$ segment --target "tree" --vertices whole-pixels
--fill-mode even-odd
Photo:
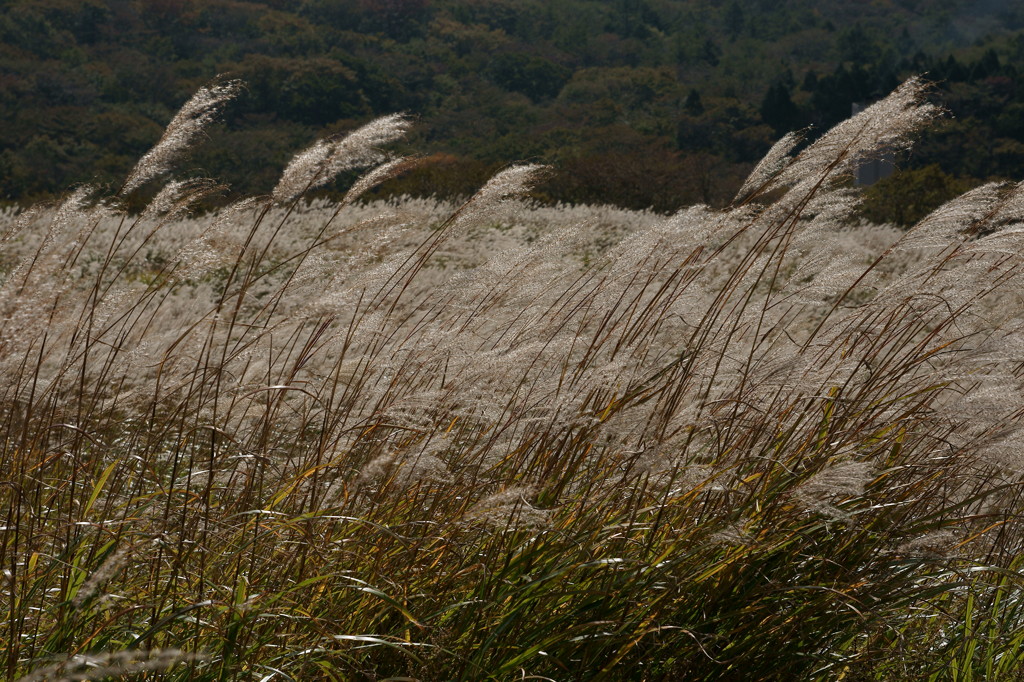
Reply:
[[[801,88],[804,92],[813,93],[818,87],[818,78],[817,74],[814,70],[810,70],[806,74],[802,83]]]
[[[407,40],[411,37],[420,33],[429,15],[429,7],[428,0],[360,0],[360,5],[368,17],[367,28],[381,32],[388,36],[397,40]]]
[[[490,68],[491,76],[495,83],[508,90],[525,94],[536,102],[557,96],[572,74],[569,69],[542,57],[525,55],[520,53],[504,53],[497,56],[492,63]]]
[[[726,34],[731,40],[735,40],[744,30],[746,23],[745,15],[741,6],[736,0],[732,0],[734,1],[727,7],[724,18],[724,25]]]
[[[760,113],[762,120],[773,128],[777,134],[782,134],[800,127],[800,111],[791,98],[789,89],[784,83],[778,82],[769,88],[761,104]]]
[[[273,112],[285,119],[311,125],[323,125],[342,119],[362,118],[372,113],[372,108],[362,89],[357,73],[337,60],[325,58],[301,59],[285,59],[257,55],[248,57],[236,66],[236,71],[247,84],[247,103],[255,112]]]
[[[857,23],[851,27],[842,31],[837,40],[837,44],[841,60],[860,64],[872,62],[877,47],[861,24]]]
[[[699,91],[695,88],[691,89],[686,98],[684,104],[684,109],[690,114],[694,116],[699,116],[704,113],[704,108]]]
[[[915,42],[911,36],[907,27],[904,26],[896,42],[896,48],[899,53],[904,56],[910,55],[913,51],[915,47]]]
[[[972,80],[982,80],[999,73],[1001,68],[1000,60],[994,49],[989,48],[971,70],[971,76]]]
[[[657,14],[653,12],[644,0],[616,0],[614,4],[614,14],[607,30],[628,38],[635,38],[641,40],[648,38],[651,34],[651,25],[660,28]]]
[[[967,69],[951,53],[944,63],[939,66],[937,70],[937,76],[942,80],[946,80],[954,82],[961,82],[967,80],[968,76]]]
[[[698,57],[712,66],[718,66],[722,52],[721,48],[708,36],[703,43]]]

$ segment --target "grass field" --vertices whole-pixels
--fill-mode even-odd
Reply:
[[[198,92],[118,192],[78,187],[58,206],[2,215],[0,344],[0,567],[0,676],[10,679],[381,680],[995,680],[1024,675],[1021,496],[1024,396],[1024,185],[985,185],[937,210],[908,232],[850,221],[857,199],[847,178],[861,158],[903,146],[938,112],[923,102],[926,86],[915,80],[805,148],[794,135],[779,142],[728,209],[686,208],[671,216],[595,207],[537,207],[515,199],[545,169],[511,165],[461,206],[418,201],[359,203],[359,195],[414,163],[382,152],[409,124],[389,116],[297,155],[272,195],[245,200],[213,215],[189,217],[189,207],[220,188],[211,180],[169,182],[140,216],[122,210],[130,193],[160,180],[238,86],[226,81]],[[305,203],[303,194],[358,166],[369,169],[341,204]]]

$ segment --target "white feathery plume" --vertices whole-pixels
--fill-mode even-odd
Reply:
[[[221,83],[216,83],[202,87],[188,101],[170,122],[158,143],[140,159],[125,181],[120,193],[126,194],[136,189],[154,177],[170,169],[175,160],[192,144],[195,139],[214,119],[224,104],[238,93],[242,86],[241,81],[231,80]]]
[[[164,186],[150,202],[142,214],[143,219],[164,216],[165,220],[170,221],[182,216],[196,201],[218,189],[217,183],[210,178],[190,178],[190,179],[173,181]]]
[[[1002,199],[992,215],[992,223],[999,226],[995,229],[967,245],[965,250],[969,253],[1000,253],[1016,257],[1024,251],[1024,181],[1012,186]]]
[[[43,205],[34,205],[16,214],[15,218],[7,220],[5,215],[0,221],[7,224],[0,234],[0,245],[4,245],[14,238],[22,233],[30,224],[41,216],[44,212]]]
[[[775,176],[792,160],[789,155],[792,151],[803,139],[803,134],[798,132],[789,132],[776,142],[768,152],[752,171],[734,198],[734,202],[738,202],[746,198],[756,190],[769,181]]]
[[[998,253],[1010,256],[1018,256],[1024,252],[1024,224],[1017,223],[990,235],[987,235],[968,245],[965,250],[967,253],[990,254]]]
[[[133,548],[131,545],[125,545],[112,552],[100,566],[89,577],[81,586],[70,603],[77,609],[93,598],[103,586],[123,568],[126,563]]]
[[[96,189],[89,185],[83,185],[74,190],[61,204],[55,213],[45,237],[39,249],[40,254],[55,242],[69,227],[76,225],[80,219],[88,204],[87,200],[89,195]]]
[[[186,652],[176,649],[160,649],[142,650],[130,649],[124,651],[83,654],[76,654],[66,660],[37,669],[31,673],[18,679],[17,682],[74,681],[109,679],[115,677],[120,678],[138,673],[150,671],[166,671],[181,663],[202,661],[206,659],[206,655]]]
[[[955,529],[943,529],[930,532],[907,541],[895,549],[896,554],[908,556],[948,557],[955,556],[955,550],[960,546],[961,534]]]
[[[358,179],[349,189],[342,201],[342,205],[350,204],[367,191],[413,167],[415,160],[409,157],[400,157],[373,168]]]
[[[548,167],[538,164],[512,165],[494,175],[474,196],[472,200],[476,206],[480,207],[519,196],[538,180],[540,175]]]
[[[314,188],[328,183],[341,172],[382,162],[386,155],[378,148],[404,136],[411,124],[403,114],[392,114],[375,120],[339,139],[321,139],[293,158],[286,168],[272,194],[273,201],[280,203],[285,203]]]
[[[1019,221],[1024,220],[1024,180],[1014,185],[1008,194],[1000,211],[1000,218],[1009,221]]]
[[[448,230],[453,231],[472,219],[479,219],[489,215],[497,208],[510,200],[523,195],[540,177],[549,167],[539,164],[512,165],[494,175],[453,217]]]
[[[849,119],[838,124],[801,152],[770,184],[769,188],[794,185],[802,181],[820,183],[823,173],[833,177],[851,172],[856,163],[884,152],[893,152],[910,147],[910,135],[921,128],[939,113],[938,107],[928,103],[922,103],[927,87],[922,79],[916,77],[907,80],[888,96]]]
[[[471,523],[476,523],[496,529],[542,529],[548,526],[550,522],[551,510],[539,509],[528,502],[527,498],[535,496],[534,488],[523,486],[512,486],[493,494],[474,505],[466,514],[464,521]]]
[[[232,232],[236,217],[260,205],[262,200],[251,196],[221,210],[210,225],[200,234],[185,244],[170,260],[174,266],[173,275],[175,280],[180,282],[200,277],[218,266],[230,264],[239,252],[243,245]]]
[[[850,516],[834,505],[847,499],[860,497],[864,495],[866,485],[874,478],[875,466],[869,462],[847,461],[841,463],[831,464],[802,483],[795,489],[795,498],[809,509],[826,515],[835,520],[846,520]]]
[[[840,227],[857,208],[861,200],[861,193],[855,189],[841,186],[817,192],[807,204],[806,212],[811,218],[807,223],[807,228],[811,230],[814,235],[811,239],[817,238],[819,244],[823,241],[827,243],[829,239],[821,240],[822,231],[838,232]]]
[[[966,236],[965,230],[969,230],[975,222],[985,218],[999,202],[1004,187],[1003,183],[987,183],[949,201],[938,208],[909,230],[894,247],[899,250],[919,248],[944,248]]]

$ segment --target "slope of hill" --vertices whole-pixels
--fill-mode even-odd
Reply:
[[[1024,13],[1015,3],[918,1],[753,3],[661,0],[264,0],[152,0],[13,0],[0,9],[0,200],[25,203],[51,195],[81,181],[115,182],[154,141],[177,107],[199,86],[222,72],[245,80],[248,90],[212,134],[217,143],[198,150],[185,170],[220,178],[241,194],[268,192],[292,149],[323,134],[348,130],[375,115],[404,110],[420,119],[409,147],[436,151],[427,167],[387,187],[386,192],[465,194],[508,158],[553,162],[559,171],[536,191],[540,199],[577,202],[603,201],[667,210],[691,201],[719,204],[730,197],[750,167],[782,132],[812,124],[821,131],[849,115],[850,103],[880,97],[908,74],[927,72],[942,82],[939,98],[959,115],[910,165],[938,164],[946,175],[966,176],[969,183],[1004,174],[1024,162],[1024,89],[1016,86],[1024,65]],[[968,146],[957,143],[969,131],[985,144]]]

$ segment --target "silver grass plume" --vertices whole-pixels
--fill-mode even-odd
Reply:
[[[753,170],[735,196],[734,202],[739,202],[750,197],[753,193],[767,183],[774,177],[792,160],[789,155],[792,151],[803,139],[804,135],[798,132],[789,132],[776,142],[769,151]]]
[[[178,664],[205,660],[205,656],[176,649],[151,649],[89,654],[77,654],[64,661],[40,668],[20,678],[15,682],[58,682],[105,679],[115,677],[120,677],[148,671],[166,671]]]
[[[218,266],[229,264],[236,257],[243,245],[232,232],[235,217],[261,205],[261,200],[255,196],[237,202],[220,211],[213,223],[198,236],[187,243],[171,258],[174,280],[181,282],[198,278]]]
[[[80,220],[88,206],[88,197],[96,189],[89,185],[83,185],[74,190],[61,204],[55,213],[45,237],[39,249],[40,254],[46,250],[70,228]]]
[[[388,180],[397,176],[413,167],[416,163],[415,159],[408,157],[399,157],[376,167],[363,175],[352,185],[341,202],[344,205],[350,204],[367,191]]]
[[[432,484],[449,482],[453,479],[444,462],[433,454],[425,453],[406,455],[399,455],[395,453],[389,453],[377,457],[367,465],[360,474],[358,481],[363,484],[375,483],[388,485],[395,490],[405,490],[417,484]]]
[[[115,550],[82,585],[73,598],[71,603],[77,609],[87,602],[91,600],[106,583],[125,566],[129,557],[132,547],[128,545]]]
[[[1000,217],[1004,220],[1011,221],[1019,221],[1024,220],[1024,180],[1014,185],[1008,194],[1000,213]]]
[[[1024,251],[1024,181],[1011,186],[986,218],[987,224],[995,226],[989,230],[982,230],[983,235],[968,244],[965,250],[969,253],[1000,253],[1010,256],[1016,256]]]
[[[521,165],[514,165],[494,175],[473,197],[473,202],[477,204],[489,204],[518,196],[538,180],[540,175],[547,167],[540,164],[525,164]]]
[[[850,500],[863,497],[867,486],[874,478],[875,466],[869,462],[857,461],[847,461],[831,464],[799,485],[794,492],[794,497],[808,509],[825,515],[834,520],[849,520],[850,515],[834,505],[846,500]]]
[[[769,188],[795,185],[803,181],[815,185],[821,181],[823,174],[833,177],[851,172],[857,162],[877,155],[885,151],[892,152],[908,148],[911,144],[910,136],[940,113],[940,108],[923,101],[928,86],[919,76],[907,80],[888,96],[849,119],[838,124],[805,149],[770,183]]]
[[[536,164],[512,165],[497,173],[453,216],[449,224],[450,232],[458,226],[463,226],[468,219],[479,219],[489,215],[492,211],[506,202],[519,197],[526,193],[548,169],[546,165]]]
[[[186,103],[168,125],[163,135],[156,145],[140,159],[125,181],[120,193],[126,194],[136,189],[154,177],[170,169],[179,156],[193,143],[196,138],[215,118],[224,104],[235,96],[242,87],[241,81],[232,80],[224,82],[215,82],[201,88]]]
[[[341,172],[382,162],[386,156],[379,148],[404,136],[411,124],[403,114],[393,114],[375,120],[340,138],[328,138],[319,140],[293,158],[287,166],[272,193],[272,199],[279,203],[285,203],[312,189],[328,183]]]
[[[30,225],[43,214],[43,206],[37,204],[20,212],[14,220],[7,221],[8,225],[0,234],[0,246],[5,245],[15,237],[19,235]]]
[[[909,230],[893,248],[901,250],[920,248],[942,248],[967,238],[969,232],[976,223],[983,220],[999,203],[1004,187],[1003,183],[993,182],[975,188],[947,202],[936,209]]]
[[[465,522],[476,523],[499,530],[533,529],[538,530],[549,526],[552,511],[535,507],[527,500],[535,494],[534,488],[519,486],[512,486],[484,498],[468,510],[464,518]]]
[[[173,181],[164,186],[147,206],[142,215],[142,219],[161,217],[167,222],[181,217],[187,213],[190,207],[203,198],[223,188],[212,179],[204,178],[192,178],[187,180]]]

